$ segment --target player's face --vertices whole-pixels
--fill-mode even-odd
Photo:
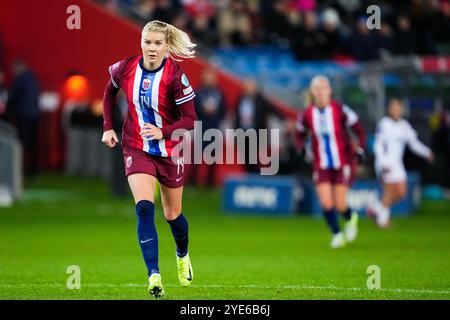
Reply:
[[[316,105],[319,107],[323,107],[327,106],[330,102],[332,93],[332,90],[330,85],[329,82],[323,79],[318,79],[311,84],[311,88],[310,89]]]
[[[403,103],[397,100],[394,100],[390,103],[389,108],[389,112],[390,116],[396,120],[399,120],[403,115]]]
[[[160,32],[152,32],[144,31],[142,35],[141,44],[143,56],[145,61],[153,67],[157,67],[160,65],[168,50],[168,44],[166,38],[164,34]]]

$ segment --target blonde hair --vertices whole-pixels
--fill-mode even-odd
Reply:
[[[319,74],[315,76],[311,79],[310,85],[310,89],[314,84],[315,83],[319,81],[326,81],[331,87],[331,83],[328,77],[324,75],[320,74]]]
[[[307,88],[305,93],[304,94],[304,100],[305,106],[311,105],[316,103],[313,95],[311,91],[311,88],[314,84],[315,83],[319,81],[326,81],[331,87],[331,83],[328,77],[324,75],[320,74],[315,76],[311,79],[309,87]]]
[[[304,102],[304,106],[306,107],[312,104],[314,104],[314,98],[312,94],[310,89],[308,87],[303,93]]]
[[[181,58],[187,59],[195,57],[195,51],[194,49],[197,45],[191,41],[187,33],[168,23],[163,22],[158,20],[154,20],[147,23],[144,27],[141,33],[148,32],[159,32],[164,34],[169,48],[169,56],[173,59],[177,61],[181,61],[183,60],[178,58]]]

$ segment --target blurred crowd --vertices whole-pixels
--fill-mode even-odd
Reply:
[[[276,118],[283,122],[283,116],[261,93],[254,78],[243,79],[243,92],[233,107],[227,104],[224,91],[219,87],[216,69],[206,68],[202,73],[200,85],[195,88],[197,95],[194,103],[198,119],[202,121],[202,133],[211,128],[233,128],[246,130],[251,129],[257,130],[272,128],[271,119]],[[114,155],[109,154],[107,148],[99,148],[102,126],[101,101],[76,101],[68,100],[61,115],[61,128],[66,138],[66,148],[65,171],[70,174],[100,176],[108,177],[111,170],[118,172],[123,164],[120,149],[116,148]],[[41,151],[38,138],[40,134],[38,128],[43,126],[39,104],[40,85],[35,74],[23,60],[15,60],[12,67],[13,73],[12,83],[6,87],[4,74],[0,69],[0,120],[4,120],[14,125],[17,129],[18,137],[22,144],[25,158],[24,164],[25,174],[32,178],[38,171],[38,156]],[[438,184],[448,187],[450,182],[448,166],[450,162],[450,114],[443,101],[439,102],[430,117],[427,130],[431,134],[428,142],[436,156],[437,161],[432,172],[423,172],[425,182]],[[280,174],[295,174],[301,168],[309,168],[299,155],[293,141],[294,128],[291,121],[285,121],[283,127],[280,148]],[[213,186],[218,184],[216,172],[218,165],[195,165],[190,175],[190,184]],[[119,136],[121,125],[127,106],[123,96],[119,96],[118,103],[120,112],[114,117]],[[248,158],[249,145],[245,144],[245,150],[240,150],[246,155],[245,172],[254,173],[259,172],[259,164],[252,164]],[[114,194],[124,194],[124,180],[112,180]],[[424,167],[416,157],[406,162],[413,165],[407,168],[422,172]],[[202,146],[203,150],[209,143],[205,143]],[[118,174],[112,177],[123,177]]]
[[[348,56],[363,60],[373,59],[385,54],[429,54],[436,52],[438,44],[450,42],[450,1],[416,0],[403,1],[401,6],[393,1],[370,1],[380,6],[382,14],[381,30],[369,30],[366,26],[365,10],[369,4],[362,0],[273,0],[122,0],[98,0],[111,10],[125,10],[131,17],[143,23],[153,19],[168,21],[189,32],[199,42],[211,46],[271,44],[291,47],[300,59],[336,58],[340,56]],[[259,129],[270,128],[270,118],[283,118],[262,95],[254,79],[245,79],[241,96],[234,106],[227,105],[217,81],[216,71],[208,68],[204,72],[200,86],[196,88],[197,96],[195,104],[198,117],[203,123],[203,131],[212,128],[226,128]],[[12,72],[10,81],[5,81],[4,66],[0,65],[0,118],[16,126],[19,138],[24,147],[26,174],[33,176],[38,170],[39,139],[38,126],[42,127],[39,108],[40,85],[34,72],[24,60],[16,59],[11,67]],[[96,172],[98,168],[83,165],[94,162],[83,158],[70,162],[73,153],[88,157],[86,138],[92,139],[97,146],[101,129],[101,110],[96,104],[88,102],[73,108],[67,108],[65,131],[69,145],[66,171],[71,172]],[[442,155],[442,168],[448,168],[450,152],[450,118],[446,100],[431,116],[429,127],[432,136],[428,141],[437,155]],[[281,152],[281,167],[284,174],[292,173],[299,166],[295,150],[289,142],[291,137],[285,136]],[[217,166],[208,166],[205,171],[194,168],[191,182],[198,183],[201,179],[205,185],[214,185],[213,177]],[[257,166],[249,164],[245,168],[249,173],[258,171]],[[3,50],[0,40],[0,63]],[[445,178],[440,184],[450,183]],[[121,163],[120,154],[116,163]],[[79,132],[89,134],[88,138]],[[118,129],[121,121],[118,116]],[[83,149],[74,148],[80,145]]]
[[[37,151],[38,153],[38,141],[37,137],[39,118],[39,96],[40,88],[38,80],[35,74],[27,65],[23,60],[16,59],[11,66],[13,77],[10,87],[6,86],[4,72],[0,68],[0,120],[5,120],[14,125],[17,129],[17,135],[23,146],[25,175],[29,176],[34,176],[38,170]]]
[[[363,0],[96,0],[111,10],[122,12],[142,24],[154,19],[169,22],[182,29],[187,31],[200,43],[208,47],[225,46],[241,46],[269,44],[291,49],[297,58],[306,60],[351,58],[363,61],[380,58],[386,55],[431,54],[444,50],[449,50],[450,38],[450,0],[373,0],[369,1]],[[378,5],[381,13],[379,29],[369,30],[366,24],[367,18],[371,15],[366,12],[369,5]]]

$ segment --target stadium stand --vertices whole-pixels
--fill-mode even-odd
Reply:
[[[376,122],[383,114],[387,98],[400,95],[407,103],[407,114],[426,143],[430,143],[434,134],[430,129],[429,120],[441,107],[443,113],[447,113],[450,97],[449,60],[447,56],[450,39],[444,31],[449,29],[450,7],[446,1],[413,0],[400,3],[393,1],[345,1],[335,0],[311,1],[221,0],[217,1],[201,0],[87,0],[82,2],[84,17],[97,21],[101,26],[108,25],[108,30],[91,29],[90,38],[98,39],[96,46],[92,46],[92,41],[84,38],[84,33],[70,32],[67,52],[76,52],[81,44],[85,56],[75,55],[69,59],[50,61],[59,63],[59,68],[44,68],[45,63],[37,62],[38,58],[45,62],[51,55],[40,54],[27,57],[48,90],[58,91],[58,85],[75,64],[89,78],[91,92],[95,98],[101,98],[106,74],[102,71],[119,57],[135,54],[137,38],[142,24],[151,19],[162,19],[190,32],[191,36],[199,43],[199,58],[186,64],[186,73],[212,65],[220,70],[219,83],[222,90],[226,89],[226,98],[231,117],[242,87],[240,80],[247,77],[255,78],[269,101],[283,110],[286,117],[293,117],[304,105],[303,94],[311,77],[318,73],[328,74],[334,84],[336,98],[345,101],[358,112],[366,128],[373,134]],[[373,61],[358,56],[352,45],[358,32],[358,28],[366,15],[365,8],[372,3],[379,5],[383,13],[380,30],[371,30],[367,39],[376,49]],[[295,44],[299,37],[306,39],[305,33],[312,39],[326,37],[328,42],[316,46],[317,56],[313,55],[311,60],[300,59]],[[44,112],[43,120],[52,122],[41,126],[51,137],[53,145],[62,145],[60,135],[53,134],[61,130],[51,120],[60,116]],[[40,164],[49,164],[52,169],[61,168],[64,158],[57,152],[45,152],[49,159],[41,159]],[[406,55],[392,47],[400,33],[405,43],[409,41],[413,49]],[[68,35],[50,30],[43,24],[42,30],[51,41],[57,42]],[[14,58],[15,48],[11,49],[2,62],[6,66]],[[65,9],[63,3],[51,10],[48,14],[56,19],[58,10]],[[4,29],[15,28],[14,23],[6,17],[2,22]],[[194,73],[191,79],[194,87],[199,85],[199,77]],[[102,57],[98,56],[96,48],[102,48]],[[12,41],[5,32],[6,45]],[[234,28],[230,21],[239,21]],[[369,133],[369,142],[374,138]],[[101,37],[107,31],[109,36]],[[123,44],[119,48],[116,42]]]

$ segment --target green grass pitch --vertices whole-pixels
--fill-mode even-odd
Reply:
[[[160,267],[167,299],[450,299],[450,202],[423,202],[419,212],[412,217],[394,219],[394,227],[389,230],[379,230],[367,219],[360,220],[360,233],[356,241],[343,249],[334,251],[329,248],[330,236],[323,220],[297,216],[280,218],[257,216],[241,216],[225,214],[221,209],[220,192],[186,187],[183,210],[190,223],[190,252],[195,274],[194,282],[190,288],[179,287],[176,270],[175,247],[168,224],[163,219],[161,207],[157,202],[157,226],[159,238]],[[42,175],[29,185],[22,200],[10,208],[0,208],[0,299],[151,299],[146,291],[147,278],[137,239],[134,206],[131,199],[111,199],[106,182],[97,179],[73,178],[54,175]],[[81,290],[69,290],[66,286],[67,277],[66,270],[69,265],[78,265],[81,269]],[[367,267],[375,264],[381,269],[381,290],[367,290]]]

